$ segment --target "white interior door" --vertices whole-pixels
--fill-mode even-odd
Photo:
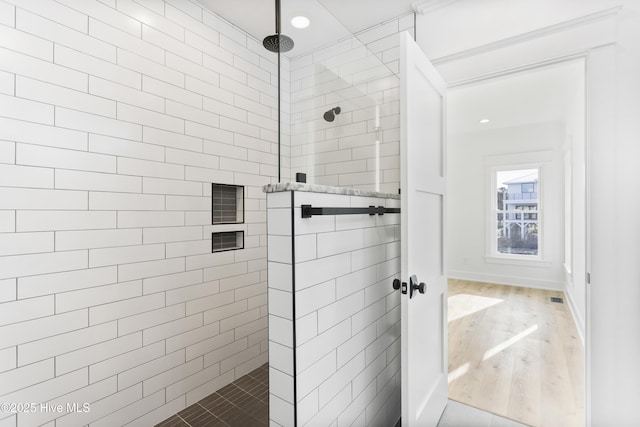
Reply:
[[[448,385],[447,378],[447,283],[445,261],[445,150],[444,139],[445,83],[419,47],[408,34],[403,33],[401,43],[401,58],[400,62],[401,88],[401,270],[403,284],[401,300],[402,380],[402,427],[436,427],[447,402]],[[412,285],[417,288],[412,292],[411,276],[418,280]],[[424,294],[418,287],[424,285]]]

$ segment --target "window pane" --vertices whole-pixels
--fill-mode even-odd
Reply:
[[[496,173],[498,212],[496,216],[497,244],[497,252],[501,254],[530,255],[538,256],[538,230],[539,226],[538,219],[538,169],[524,169],[520,170],[499,171]]]
[[[497,221],[497,249],[499,253],[504,254],[531,255],[538,255],[538,230],[537,221],[532,223],[529,219],[524,221],[508,219],[501,219],[502,214],[498,214]]]

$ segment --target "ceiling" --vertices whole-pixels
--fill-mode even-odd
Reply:
[[[412,4],[415,1],[409,0],[319,0],[319,2],[343,24],[347,29],[353,33],[366,29],[388,20],[413,11]]]
[[[412,0],[281,0],[282,28],[280,32],[294,39],[295,47],[285,55],[292,58],[330,44],[347,36],[385,21],[412,11]],[[259,40],[275,33],[275,0],[198,0],[202,5]],[[295,29],[290,24],[290,18],[302,14],[310,19],[311,25],[305,29]]]
[[[525,72],[486,81],[468,86],[450,89],[448,95],[448,119],[449,133],[471,132],[550,121],[565,121],[571,112],[572,106],[580,103],[575,98],[584,95],[583,81],[578,76],[584,76],[584,64],[578,60],[530,72]],[[456,0],[282,0],[282,33],[294,39],[295,47],[285,55],[292,58],[331,44],[367,28],[412,11],[412,3],[424,8],[445,6]],[[267,36],[275,33],[275,0],[197,0],[205,7],[260,40]],[[310,19],[311,25],[306,29],[295,29],[290,24],[290,18],[302,14]],[[489,123],[478,123],[483,118],[491,119]]]
[[[575,109],[584,105],[584,63],[581,59],[544,68],[489,80],[484,82],[462,87],[450,89],[447,95],[447,123],[450,134],[472,132],[537,123],[555,121],[567,122],[581,113]],[[490,119],[488,123],[480,123],[480,119]]]

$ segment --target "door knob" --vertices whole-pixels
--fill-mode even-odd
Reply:
[[[418,282],[416,275],[412,275],[410,278],[410,298],[412,298],[414,293],[415,292],[419,292],[420,294],[424,294],[425,292],[426,287],[425,283],[421,282]]]

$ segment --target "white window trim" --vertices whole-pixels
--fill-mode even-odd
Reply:
[[[485,210],[486,216],[485,261],[489,263],[542,267],[548,267],[552,263],[545,258],[545,244],[546,216],[544,211],[545,199],[545,180],[547,175],[546,171],[552,159],[553,151],[545,151],[521,153],[486,157],[485,162],[486,187],[485,196],[486,206]],[[539,173],[538,180],[538,225],[539,229],[538,236],[538,255],[524,255],[504,254],[497,252],[497,222],[494,217],[497,204],[496,179],[496,171],[517,170],[520,169],[538,169]]]

